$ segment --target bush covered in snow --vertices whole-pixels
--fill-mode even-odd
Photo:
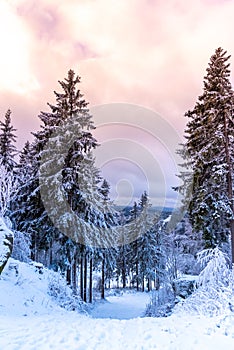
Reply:
[[[186,298],[194,292],[196,286],[197,280],[197,276],[186,275],[188,276],[184,276],[177,279],[172,282],[172,287],[175,293],[176,297],[179,297],[184,299]]]
[[[72,311],[80,311],[85,312],[85,305],[84,303],[79,296],[73,294],[72,289],[67,285],[66,281],[58,272],[50,271],[50,273],[48,285],[48,293],[58,305],[67,310]]]
[[[12,258],[24,262],[29,262],[30,260],[31,251],[30,250],[30,243],[31,243],[29,234],[25,232],[23,233],[19,231],[15,231],[14,234],[14,241],[12,253]]]
[[[227,255],[217,248],[213,249],[208,249],[201,251],[198,255],[198,261],[203,268],[199,276],[197,283],[197,287],[194,293],[188,298],[181,303],[179,303],[175,309],[176,312],[185,311],[189,313],[199,314],[211,316],[222,314],[226,312],[234,312],[234,278],[233,271],[231,270]]]
[[[156,290],[152,292],[150,303],[146,306],[145,316],[154,317],[165,317],[171,315],[173,307],[174,307],[175,303],[175,295],[171,285],[167,284],[168,285],[161,286],[159,290]]]

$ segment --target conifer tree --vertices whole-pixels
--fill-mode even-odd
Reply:
[[[140,277],[139,274],[139,260],[138,253],[139,247],[138,242],[139,238],[137,238],[133,240],[134,241],[130,244],[131,250],[131,262],[132,260],[131,269],[134,275],[133,282],[136,282],[136,288],[138,292],[139,290]],[[130,212],[130,219],[133,225],[135,224],[135,229],[137,233],[139,226],[137,222],[137,218],[139,214],[140,209],[138,206],[136,200],[133,205],[133,207]]]
[[[186,142],[184,146],[183,152],[186,157],[187,163],[192,169],[193,181],[191,186],[191,175],[185,172],[180,176],[185,183],[178,189],[182,192],[186,194],[189,201],[188,210],[191,222],[194,230],[202,231],[206,249],[217,246],[221,246],[228,242],[231,232],[232,248],[232,259],[234,263],[234,235],[233,212],[233,171],[234,143],[233,139],[234,129],[233,119],[234,109],[234,96],[230,81],[230,73],[228,61],[230,57],[222,48],[218,48],[215,53],[211,58],[204,81],[204,87],[203,92],[193,110],[189,110],[185,115],[188,119],[187,127],[185,131]]]
[[[56,204],[46,209],[53,221],[57,221],[63,232],[73,239],[80,241],[87,245],[94,244],[99,244],[98,239],[103,239],[99,233],[94,234],[96,228],[102,226],[103,219],[102,208],[100,204],[100,194],[97,187],[99,180],[98,170],[95,169],[92,151],[97,145],[96,140],[92,137],[91,131],[94,127],[85,101],[77,86],[80,82],[80,78],[75,76],[74,72],[70,70],[67,77],[64,82],[59,82],[63,91],[62,93],[56,93],[56,106],[49,104],[52,113],[41,113],[40,118],[44,124],[41,131],[35,134],[41,159],[40,164],[40,175],[46,190],[43,192],[47,202],[50,202],[52,197]],[[61,212],[61,203],[65,200],[69,203],[70,207],[68,212]],[[79,216],[79,220],[74,219],[73,211]],[[49,148],[44,146],[49,138]],[[95,238],[98,242],[90,242]],[[62,177],[62,184],[63,188],[61,188],[61,175]],[[64,199],[60,198],[63,193]],[[42,185],[39,190],[42,191]]]
[[[152,289],[151,288],[151,281],[155,279],[155,269],[157,261],[156,260],[156,247],[157,249],[156,240],[156,236],[154,230],[154,220],[152,216],[149,212],[151,206],[146,190],[142,195],[139,204],[141,212],[140,218],[141,222],[140,230],[141,234],[137,241],[137,246],[138,250],[137,254],[137,258],[139,266],[139,275],[142,285],[143,292],[145,288],[145,279],[147,279],[148,290]]]
[[[5,115],[5,117],[4,121],[0,121],[0,131],[1,129],[0,136],[0,160],[1,164],[5,167],[7,171],[13,172],[14,169],[16,165],[16,163],[14,159],[17,152],[15,144],[16,140],[16,137],[14,133],[17,130],[12,126],[11,119],[11,110],[8,110]]]
[[[45,203],[41,197],[41,184],[39,181],[39,176],[46,181],[51,181],[55,184],[58,179],[61,182],[65,199],[68,203],[72,212],[79,214],[84,223],[82,231],[77,227],[73,226],[74,232],[66,232],[70,238],[81,235],[85,236],[92,231],[90,220],[96,220],[97,216],[94,208],[98,201],[98,195],[100,196],[97,188],[98,178],[98,172],[95,168],[91,150],[97,146],[97,142],[93,137],[91,132],[94,127],[91,116],[87,107],[88,103],[84,99],[78,87],[80,81],[80,77],[76,76],[73,70],[69,70],[67,78],[59,83],[62,89],[62,93],[55,92],[56,101],[56,105],[48,104],[51,112],[42,112],[39,116],[42,123],[41,128],[38,132],[34,133],[35,138],[29,149],[28,144],[22,152],[20,162],[23,164],[30,157],[32,177],[26,181],[27,185],[23,186],[21,200],[17,209],[23,216],[22,223],[32,232],[33,242],[36,246],[36,250],[42,248],[48,250],[52,245],[53,239],[59,239],[61,235],[56,228],[55,222],[52,223],[53,215],[71,230],[71,226],[67,225],[69,218],[69,213],[59,213],[59,199],[60,192],[52,186],[48,186],[48,199],[57,204],[51,209],[52,213],[45,207]],[[62,162],[62,170],[55,167]],[[100,221],[102,220],[101,213],[101,204],[99,207]],[[68,147],[61,148],[59,144],[68,145]],[[46,146],[50,141],[51,149]],[[18,225],[21,225],[18,215]]]
[[[102,196],[104,201],[108,201],[109,199],[110,186],[106,179],[103,179],[103,181],[101,185],[99,190]]]
[[[14,171],[16,164],[14,160],[16,153],[16,148],[14,144],[16,140],[16,137],[14,133],[15,129],[13,127],[11,123],[11,112],[9,109],[5,115],[4,121],[0,121],[0,189],[0,248],[1,252],[0,263],[0,275],[6,263],[12,252],[13,246],[13,231],[9,229],[6,224],[8,222],[9,225],[10,204],[15,194],[17,189],[15,176]]]

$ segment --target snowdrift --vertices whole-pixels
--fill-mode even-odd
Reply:
[[[61,311],[62,309],[71,310],[84,311],[84,305],[79,297],[73,296],[70,288],[66,284],[66,282],[59,273],[49,270],[40,263],[33,262],[29,264],[10,258],[1,276],[0,283],[0,311],[2,315],[25,315],[23,316],[42,314],[49,314],[55,311]]]

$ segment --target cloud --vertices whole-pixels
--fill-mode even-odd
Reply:
[[[182,135],[186,120],[183,116],[186,111],[193,106],[202,89],[202,82],[209,59],[217,47],[221,46],[231,54],[234,52],[233,29],[234,1],[197,0],[192,2],[181,0],[138,0],[132,1],[118,0],[69,0],[65,1],[49,0],[1,0],[0,5],[0,40],[1,44],[0,67],[1,80],[0,85],[0,110],[2,117],[9,106],[13,111],[13,118],[16,122],[21,143],[30,137],[30,130],[38,128],[39,122],[37,116],[41,110],[47,110],[47,102],[55,103],[53,92],[61,90],[57,80],[62,80],[70,68],[74,69],[82,78],[81,90],[85,97],[90,102],[90,106],[115,102],[122,102],[140,105],[157,111]],[[234,61],[231,57],[231,69],[233,70]]]
[[[74,68],[82,77],[84,91],[93,104],[117,101],[136,103],[155,108],[168,114],[168,118],[172,120],[185,110],[188,105],[193,101],[202,86],[201,82],[209,57],[217,46],[223,46],[232,52],[234,45],[231,38],[233,29],[232,16],[234,6],[232,2],[216,2],[202,1],[190,2],[174,0],[169,2],[161,1],[146,1],[140,0],[127,2],[123,0],[117,2],[112,0],[82,1],[68,1],[64,2],[39,0],[41,1],[16,1],[13,8],[8,8],[7,14],[16,26],[14,32],[21,33],[26,41],[19,56],[30,71],[32,80],[41,86],[37,92],[38,98],[47,100],[48,91],[56,88],[56,81],[63,78],[70,67]],[[28,88],[33,90],[33,82]]]

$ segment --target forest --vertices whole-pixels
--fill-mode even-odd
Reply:
[[[161,300],[152,299],[148,314],[157,315],[160,304],[164,303],[165,295],[175,306],[175,298],[172,294],[174,280],[183,275],[199,275],[203,269],[198,262],[208,263],[210,269],[222,275],[224,270],[230,270],[234,261],[233,159],[234,155],[234,95],[230,81],[229,58],[225,50],[218,48],[210,60],[204,79],[203,93],[199,96],[193,109],[186,112],[187,124],[184,134],[185,143],[178,146],[178,151],[183,159],[183,170],[178,175],[181,184],[173,189],[183,196],[183,200],[180,211],[152,210],[151,200],[143,187],[141,197],[127,210],[119,210],[110,198],[110,186],[107,179],[101,178],[100,171],[96,166],[93,152],[96,147],[101,147],[92,134],[95,127],[87,102],[80,89],[81,79],[73,70],[69,70],[66,78],[59,82],[60,91],[55,93],[55,102],[48,103],[49,111],[40,113],[38,117],[41,125],[39,130],[33,133],[33,142],[27,141],[23,149],[19,151],[16,147],[17,131],[13,125],[11,108],[7,111],[0,123],[0,180],[1,254],[0,274],[9,257],[25,262],[35,261],[63,275],[74,294],[80,297],[83,302],[92,303],[94,292],[104,299],[106,290],[113,288],[132,289],[139,291],[155,291],[161,294]],[[217,268],[217,262],[225,269],[220,272]]]

